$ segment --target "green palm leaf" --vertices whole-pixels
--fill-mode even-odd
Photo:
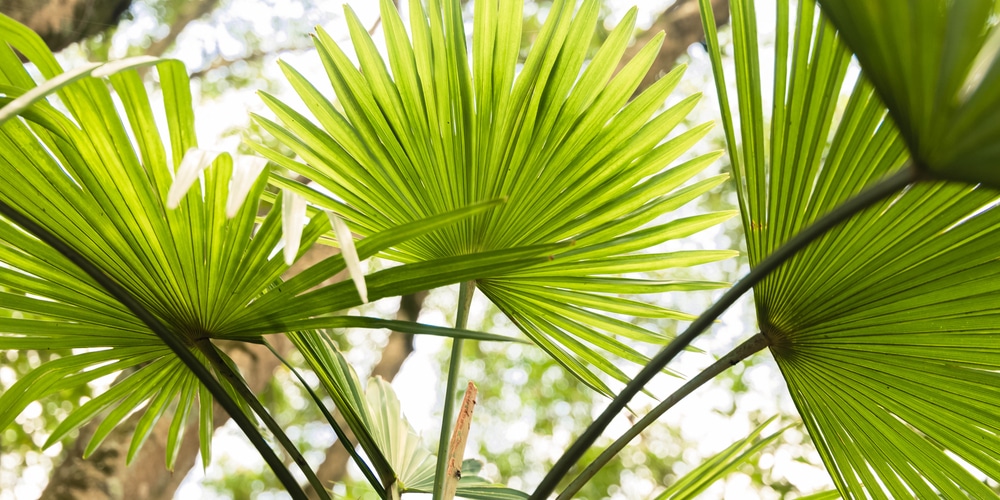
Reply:
[[[1000,32],[997,28],[998,3],[993,0],[972,0],[956,2],[941,0],[910,2],[900,0],[876,2],[841,0],[821,0],[821,4],[875,86],[901,131],[917,165],[931,171],[934,177],[1000,186],[1000,119],[996,112],[1000,104]]]
[[[269,176],[252,177],[241,189],[252,202],[240,206],[227,198],[230,180],[244,159],[222,154],[214,157],[195,190],[178,200],[178,210],[167,209],[168,192],[179,167],[196,145],[190,89],[185,69],[176,61],[142,58],[64,73],[48,50],[29,29],[0,15],[0,133],[0,199],[67,244],[123,288],[194,353],[214,352],[209,339],[259,341],[261,334],[283,332],[279,325],[309,323],[315,327],[327,326],[323,316],[362,301],[353,283],[340,283],[314,293],[336,299],[304,308],[291,307],[301,293],[344,268],[344,257],[331,258],[284,285],[279,278],[289,265],[272,255],[281,238],[281,196],[259,224],[256,205]],[[166,456],[175,457],[184,420],[198,398],[201,423],[212,421],[208,394],[188,370],[180,369],[175,354],[143,322],[67,258],[6,219],[0,218],[0,302],[4,309],[30,314],[30,319],[5,316],[0,323],[0,349],[85,349],[93,351],[45,363],[0,396],[0,429],[5,428],[30,401],[123,370],[135,370],[118,381],[109,392],[88,402],[61,425],[50,444],[105,410],[110,412],[88,452],[132,409],[144,412],[128,455],[132,458],[153,424],[176,402],[177,407]],[[446,268],[441,262],[399,267],[372,276],[373,297],[404,293],[422,283],[450,283],[488,274],[489,265],[501,270],[544,259],[551,246]],[[496,205],[500,201],[485,201],[371,235],[358,245],[360,254],[369,256],[410,238],[440,229]],[[154,119],[154,102],[133,67],[154,64],[159,75],[166,134]],[[303,230],[300,253],[331,226],[325,214],[317,212]],[[37,87],[13,49],[31,60],[47,80]],[[497,339],[472,332],[430,329],[417,325],[416,330],[441,334]],[[209,460],[209,439],[202,439],[203,460]],[[66,111],[61,111],[47,99],[55,94]],[[374,319],[358,326],[384,327]],[[223,388],[236,390],[221,376]],[[339,320],[326,315],[331,327]]]
[[[656,500],[678,500],[696,498],[714,483],[723,479],[740,467],[749,463],[751,458],[767,446],[776,440],[787,427],[781,429],[765,437],[761,437],[763,430],[774,421],[776,417],[772,417],[750,432],[747,436],[712,456],[683,476],[674,481],[666,490],[656,497]]]
[[[922,182],[863,212],[819,238],[754,288],[758,321],[806,425],[841,494],[848,498],[951,497],[995,498],[980,476],[1000,481],[1000,427],[991,416],[1000,411],[1000,393],[996,389],[999,360],[996,302],[1000,296],[1000,266],[991,250],[1000,226],[1000,214],[994,209],[998,193],[984,187]],[[751,263],[755,265],[793,235],[871,183],[899,168],[907,159],[907,145],[865,73],[851,87],[846,78],[850,55],[830,23],[818,14],[814,2],[800,2],[792,32],[788,2],[778,1],[773,100],[768,133],[761,97],[766,91],[760,71],[754,2],[732,2],[740,128],[738,139],[723,85],[719,87]],[[715,66],[721,61],[717,43],[713,41],[712,52]],[[850,93],[845,106],[836,97]]]
[[[381,1],[387,58],[383,57],[350,8],[347,17],[359,68],[327,33],[318,31],[315,43],[336,95],[337,105],[288,64],[281,67],[313,116],[306,117],[268,94],[261,95],[278,120],[255,116],[260,126],[297,154],[301,161],[291,161],[262,145],[252,145],[261,154],[310,179],[333,194],[332,198],[313,200],[344,215],[358,233],[365,234],[484,200],[504,198],[507,203],[440,231],[402,243],[382,256],[406,263],[513,253],[524,247],[571,242],[535,265],[477,275],[475,286],[510,317],[529,338],[585,382],[606,395],[612,391],[594,369],[622,382],[629,379],[614,360],[647,361],[625,339],[662,344],[668,336],[607,317],[609,313],[685,320],[689,315],[615,297],[610,282],[639,294],[655,290],[646,280],[610,276],[692,266],[731,257],[733,252],[708,251],[644,253],[661,244],[713,226],[732,215],[728,212],[682,219],[670,213],[724,181],[723,175],[688,184],[718,157],[706,154],[663,170],[681,157],[709,128],[705,124],[666,139],[698,101],[694,95],[658,113],[684,71],[677,69],[628,102],[657,53],[662,37],[657,37],[615,75],[615,70],[630,39],[636,15],[632,10],[588,62],[587,54],[601,2],[556,1],[521,69],[517,71],[521,37],[522,1],[476,2],[471,47],[467,47],[460,2],[450,0],[411,5],[408,31],[392,1]],[[691,282],[681,285],[689,289],[715,288],[717,284]]]
[[[59,236],[131,290],[159,317],[192,318],[177,313],[195,304],[183,301],[194,294],[178,293],[179,283],[165,270],[183,260],[176,249],[167,249],[162,240],[179,220],[154,217],[170,180],[165,150],[159,138],[146,93],[134,72],[115,73],[133,65],[109,65],[99,69],[117,91],[132,129],[121,120],[105,84],[87,76],[98,73],[93,66],[65,77],[47,49],[28,30],[7,18],[0,18],[4,34],[0,57],[4,60],[2,77],[7,98],[20,97],[4,107],[2,174],[9,180],[0,187],[4,201],[34,216],[36,222]],[[3,284],[16,292],[5,297],[4,307],[31,313],[41,320],[9,320],[0,337],[1,348],[106,348],[44,364],[0,397],[5,410],[0,426],[6,427],[28,401],[125,369],[134,368],[138,371],[120,381],[112,390],[84,405],[61,425],[49,443],[65,435],[102,410],[115,406],[87,449],[88,454],[119,421],[135,408],[148,404],[128,456],[133,457],[151,425],[162,416],[166,404],[185,394],[181,407],[191,410],[196,379],[170,355],[170,350],[133,315],[62,255],[5,221],[0,221],[4,263]],[[186,76],[177,62],[142,60],[142,64],[158,64],[176,153],[184,151],[193,134]],[[37,88],[14,55],[8,42],[33,61],[49,81]],[[66,116],[41,99],[55,90],[70,113]],[[202,403],[202,421],[210,421],[211,405]],[[179,442],[173,439],[167,457],[174,456]],[[11,119],[23,111],[27,121]],[[134,133],[135,147],[129,139],[127,129]],[[201,450],[208,458],[208,441]]]

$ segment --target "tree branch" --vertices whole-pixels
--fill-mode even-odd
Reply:
[[[48,47],[54,52],[61,50],[74,43],[79,42],[117,26],[121,17],[130,7],[132,0],[2,0],[0,4],[0,11],[27,26],[40,35]]]
[[[618,69],[622,69],[647,43],[661,31],[666,34],[658,56],[636,91],[636,95],[649,86],[675,66],[677,60],[693,44],[704,40],[704,31],[701,23],[698,0],[678,0],[664,11],[648,30],[638,35],[634,44],[627,48]],[[729,22],[729,0],[712,0],[716,25],[720,26]]]
[[[291,52],[301,52],[315,48],[311,43],[294,43],[285,46],[266,50],[260,49],[256,49],[245,55],[233,58],[218,57],[202,68],[194,71],[190,74],[190,79],[195,79],[203,77],[210,72],[220,69],[229,67],[241,62],[248,63],[257,62],[262,60],[269,56]],[[381,16],[379,16],[368,30],[369,35],[374,35],[376,31],[381,24]],[[392,2],[398,6],[398,0]],[[307,38],[305,42],[310,42]]]
[[[283,53],[288,53],[301,52],[315,48],[312,44],[307,43],[305,44],[293,44],[269,50],[257,49],[246,55],[234,58],[230,58],[218,57],[208,64],[200,69],[191,72],[190,77],[192,79],[202,78],[207,74],[218,69],[227,68],[241,62],[246,63],[258,62],[270,56]]]
[[[168,33],[165,37],[150,44],[145,53],[150,56],[159,57],[163,55],[174,43],[183,30],[192,22],[212,12],[219,5],[219,0],[198,0],[183,3],[177,16],[171,24]]]

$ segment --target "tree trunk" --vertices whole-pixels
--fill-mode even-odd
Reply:
[[[39,34],[53,52],[117,26],[123,13],[127,12],[132,0],[0,0],[0,11],[27,26]]]
[[[122,16],[130,6],[133,0],[0,0],[0,11],[27,26],[40,35],[45,43],[53,52],[57,52],[74,43],[80,42],[117,26]],[[154,41],[145,51],[146,55],[161,56],[173,45],[180,34],[190,23],[211,13],[219,6],[220,0],[194,0],[180,3],[172,19],[168,17],[165,21],[169,24],[168,32],[164,37]]]

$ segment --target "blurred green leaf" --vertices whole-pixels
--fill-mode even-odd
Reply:
[[[820,3],[846,44],[850,47],[898,126],[917,166],[927,170],[935,178],[987,184],[1000,189],[1000,116],[995,112],[1000,106],[1000,37],[995,0],[967,0],[963,1],[931,0],[916,2],[897,0],[875,2],[852,0],[821,0]]]
[[[765,437],[759,437],[764,429],[774,421],[776,417],[772,417],[752,431],[743,439],[734,443],[705,461],[677,480],[658,496],[657,500],[696,498],[714,483],[722,479],[742,466],[747,464],[750,458],[777,439],[787,427]]]
[[[423,447],[420,439],[401,411],[398,398],[389,383],[378,377],[371,378],[363,389],[356,374],[328,336],[321,332],[292,333],[288,335],[313,370],[343,416],[385,487],[395,487],[401,492],[429,492],[433,487],[436,460],[433,454]],[[472,475],[463,475],[458,490],[459,496],[467,498],[528,498],[525,493],[494,484]]]

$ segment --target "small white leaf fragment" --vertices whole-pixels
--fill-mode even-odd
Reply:
[[[303,220],[306,215],[306,200],[289,189],[282,189],[282,217],[284,252],[284,258],[287,265],[293,265],[300,246],[303,229]]]
[[[233,171],[226,206],[226,212],[227,218],[233,218],[237,213],[244,202],[250,190],[268,163],[266,159],[255,156],[241,155],[235,155],[233,159]]]
[[[327,214],[339,245],[349,274],[357,289],[363,303],[368,303],[368,298],[366,285],[363,272],[360,265],[360,261],[354,243],[353,236],[345,221],[332,212],[327,210]]]
[[[219,153],[204,150],[196,148],[191,148],[186,152],[176,173],[173,181],[167,195],[167,209],[174,209],[178,207],[181,201],[204,169],[208,167],[215,159]]]

